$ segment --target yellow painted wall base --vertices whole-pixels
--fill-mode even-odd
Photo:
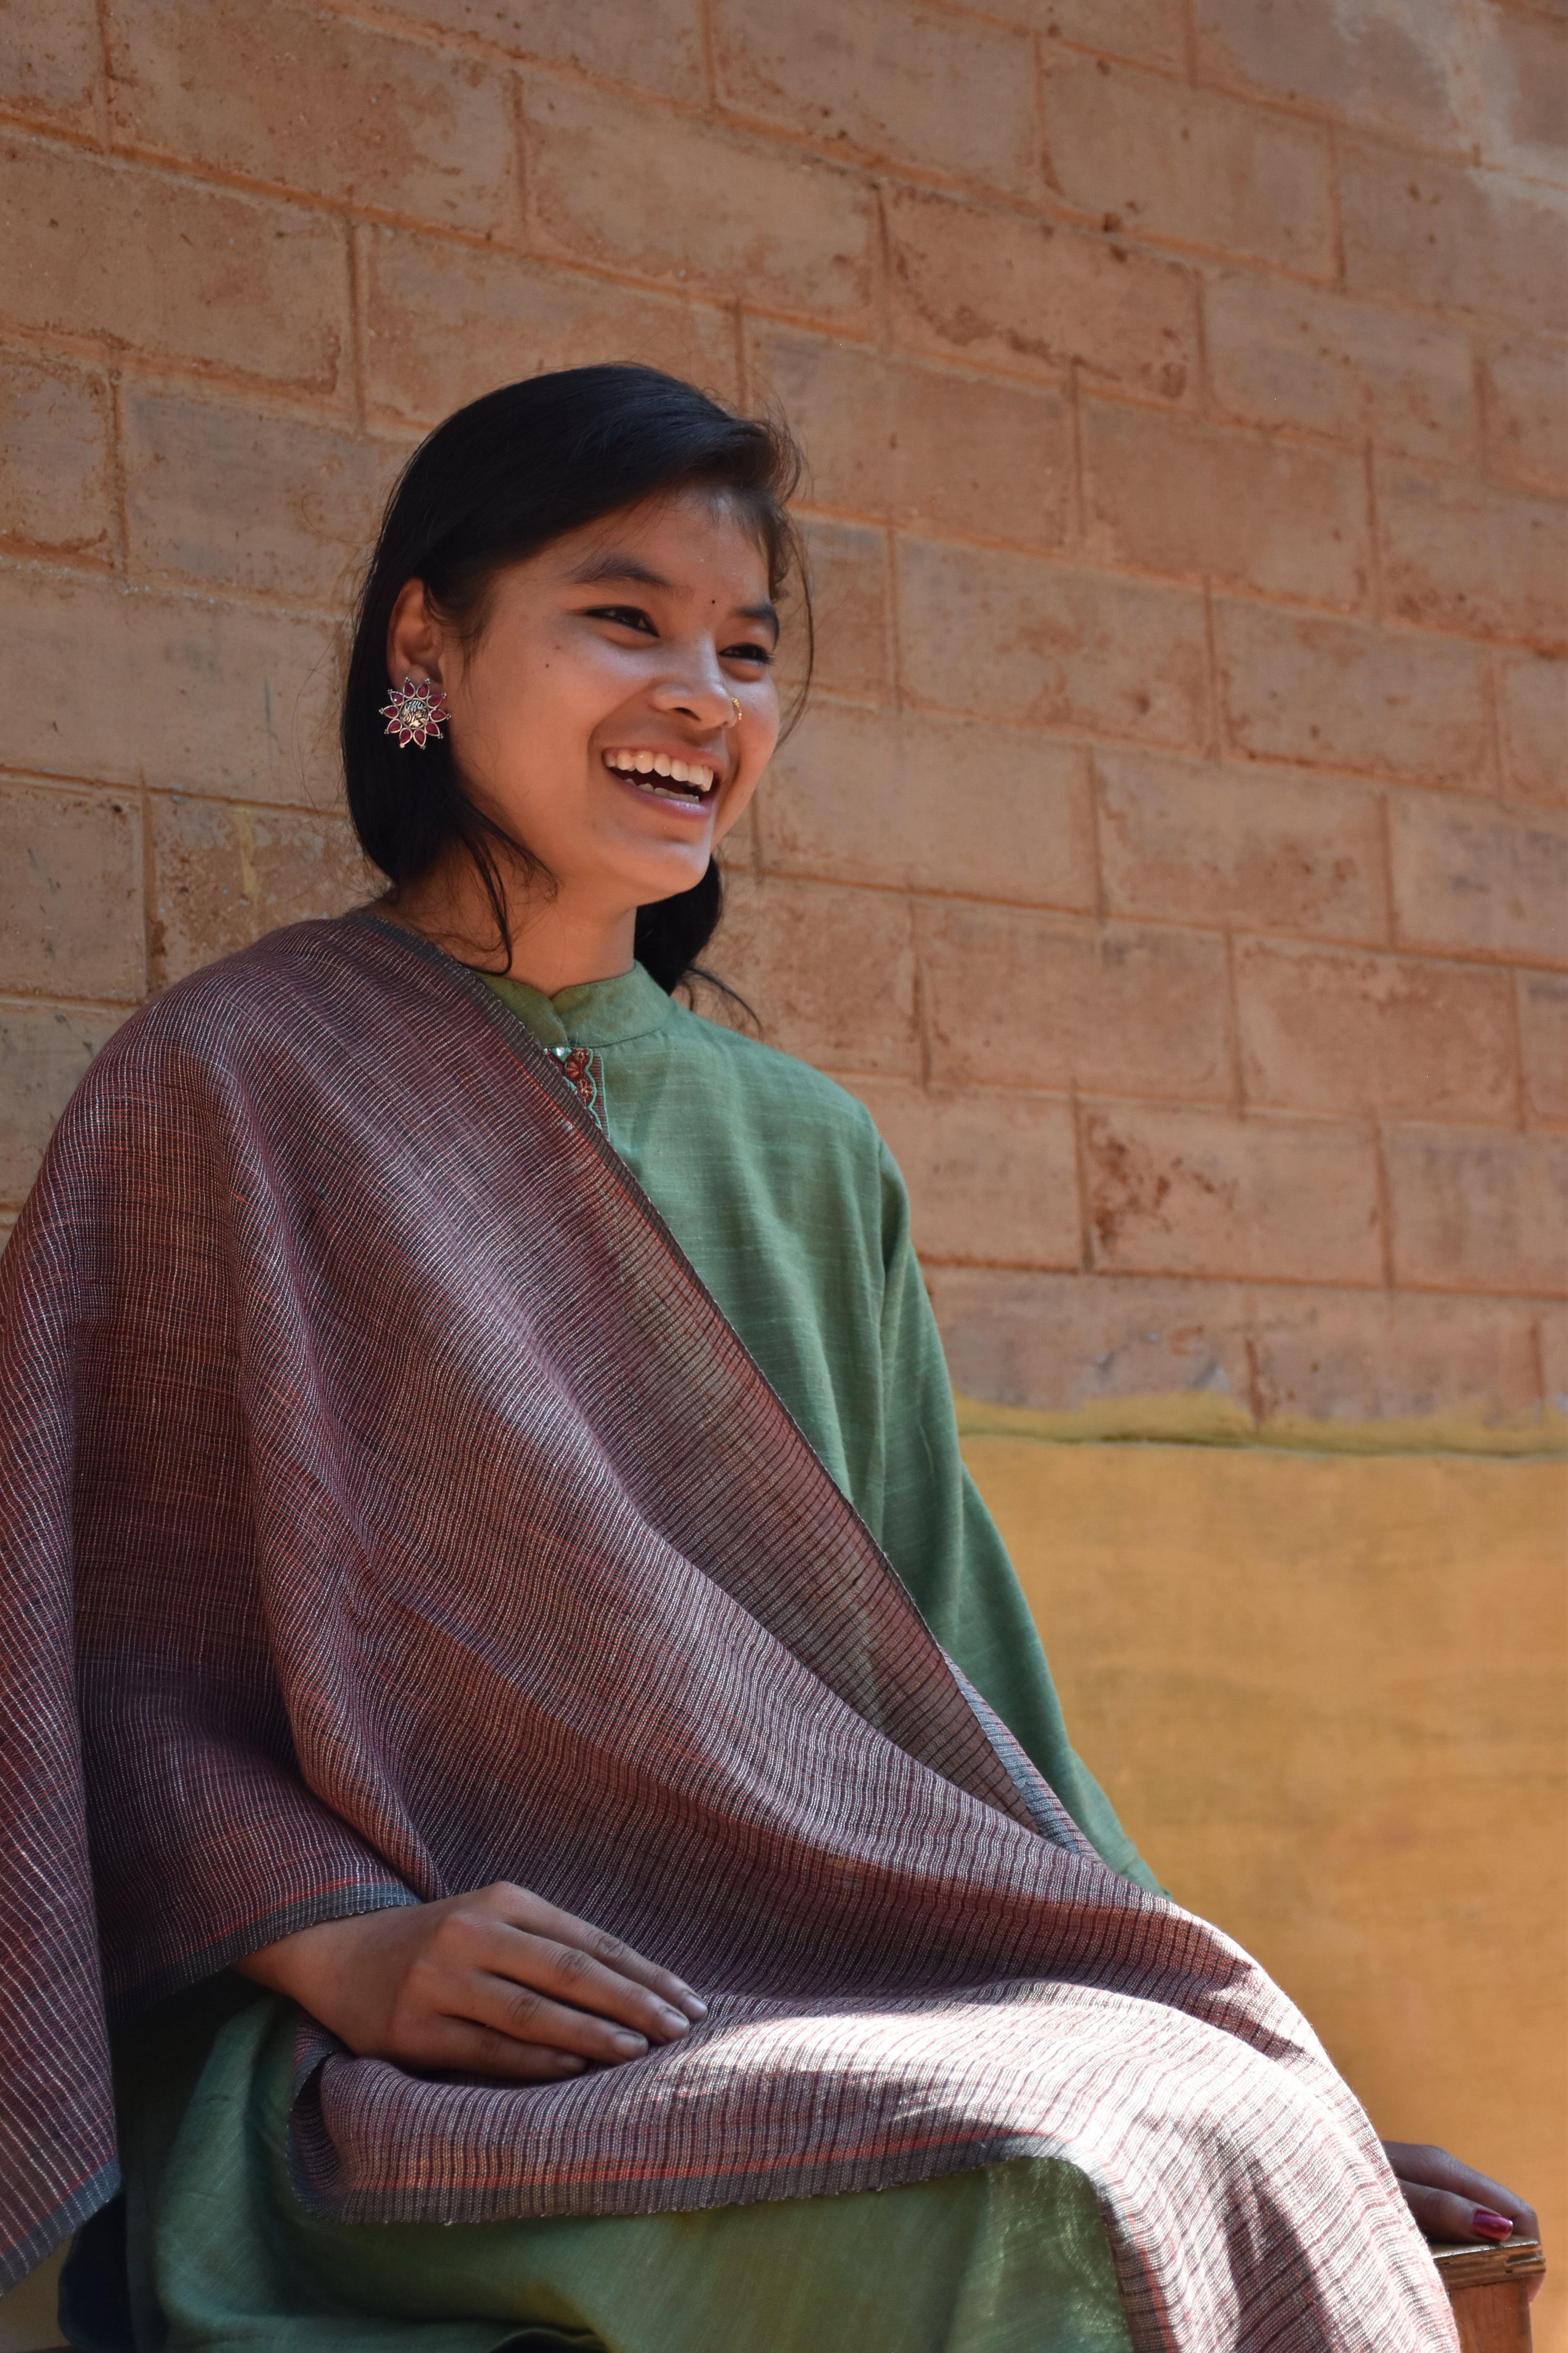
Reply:
[[[1534,2200],[1555,2268],[1535,2306],[1537,2353],[1568,2353],[1568,1840],[1564,1804],[1568,1464],[1502,1455],[1336,1452],[1208,1442],[1061,1443],[1016,1416],[1012,1435],[973,1434],[986,1409],[968,1410],[964,1454],[1009,1546],[1048,1650],[1073,1736],[1152,1866],[1182,1903],[1222,1926],[1260,1961],[1308,2014],[1385,2137],[1436,2141]]]

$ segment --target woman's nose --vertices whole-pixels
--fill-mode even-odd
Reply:
[[[689,716],[701,726],[712,727],[726,724],[731,715],[731,698],[717,664],[693,663],[655,687],[652,698],[655,707],[662,712]]]

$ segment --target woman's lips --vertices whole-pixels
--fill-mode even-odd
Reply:
[[[700,815],[708,808],[719,778],[714,765],[705,759],[644,751],[615,750],[603,754],[604,765],[619,782],[643,797],[657,799],[671,809]]]

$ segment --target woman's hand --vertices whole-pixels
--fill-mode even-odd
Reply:
[[[354,2052],[426,2070],[464,2072],[530,2082],[552,2081],[644,2055],[650,2045],[679,2039],[707,2007],[681,1979],[647,1961],[627,1946],[511,1883],[500,1883],[473,1894],[318,1924],[260,1948],[236,1965],[241,1974],[291,1997]]]
[[[1417,2223],[1428,2238],[1441,2242],[1486,2241],[1496,2243],[1539,2239],[1539,2225],[1533,2210],[1521,2198],[1433,2146],[1384,2142],[1383,2147]],[[1531,2284],[1531,2295],[1539,2284],[1539,2276]]]

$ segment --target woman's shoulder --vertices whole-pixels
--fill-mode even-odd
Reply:
[[[875,1155],[881,1146],[871,1114],[851,1092],[811,1065],[753,1034],[676,1005],[677,1035],[683,1052],[706,1059],[742,1103],[781,1132],[793,1132],[817,1147],[833,1143],[847,1151]]]
[[[207,1047],[216,1053],[248,1038],[247,1021],[266,1007],[274,1030],[286,1027],[291,1003],[306,1008],[314,998],[330,992],[343,959],[342,950],[355,936],[352,916],[300,922],[271,932],[233,954],[188,973],[136,1009],[121,1027],[115,1041],[153,1051]]]

